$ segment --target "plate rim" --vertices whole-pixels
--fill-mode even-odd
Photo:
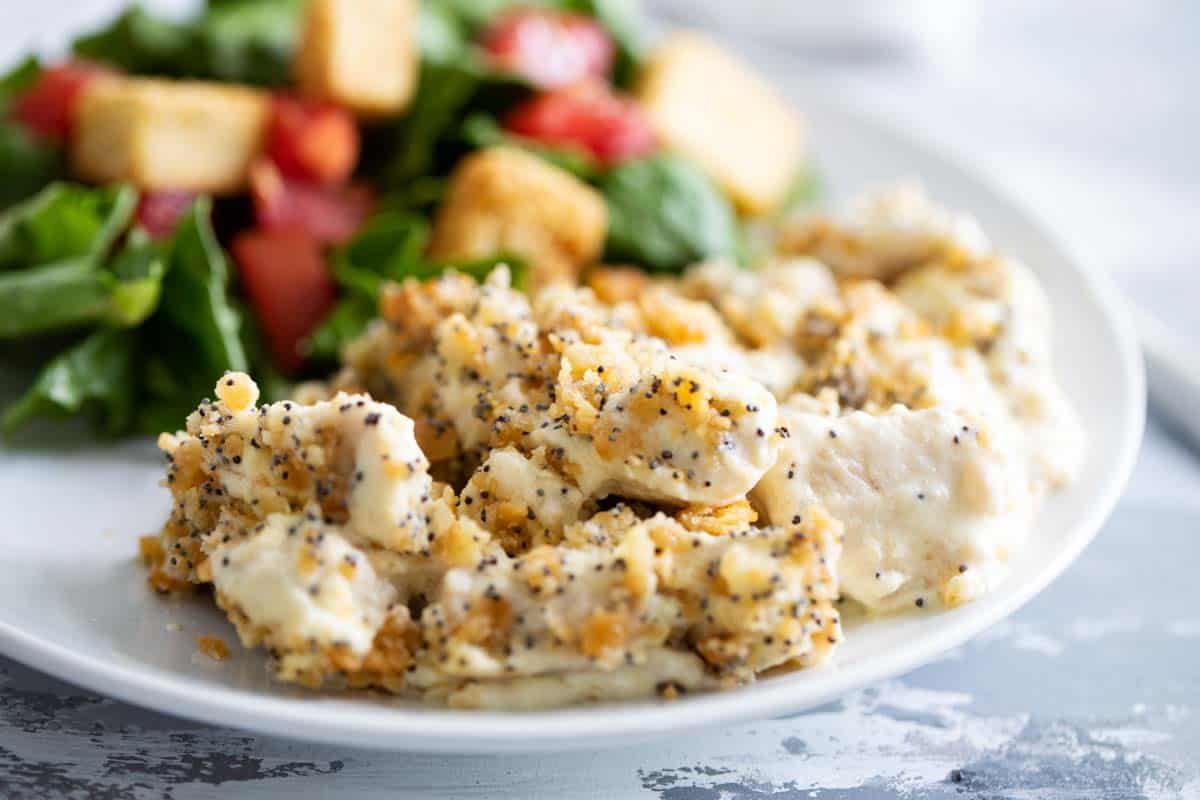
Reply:
[[[986,610],[923,634],[913,647],[844,669],[835,664],[813,668],[825,674],[818,689],[796,694],[791,686],[765,681],[726,691],[693,696],[667,704],[646,701],[530,712],[497,712],[358,705],[320,695],[308,699],[265,696],[249,690],[195,684],[192,678],[90,657],[0,620],[0,653],[75,685],[143,707],[193,720],[304,741],[347,744],[372,749],[434,753],[532,753],[618,746],[685,729],[725,725],[800,711],[840,697],[850,690],[910,671],[974,637],[1022,607],[1060,575],[1091,542],[1122,496],[1135,464],[1145,426],[1146,386],[1141,354],[1125,304],[1110,276],[1089,264],[1046,227],[1036,213],[957,152],[866,111],[848,105],[820,90],[805,86],[802,96],[815,117],[834,113],[853,124],[874,129],[950,169],[1020,218],[1021,224],[1042,238],[1068,267],[1112,329],[1118,347],[1114,356],[1129,379],[1123,383],[1123,402],[1131,409],[1119,438],[1119,458],[1065,544],[1030,579],[991,599]]]

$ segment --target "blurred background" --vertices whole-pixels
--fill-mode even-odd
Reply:
[[[787,93],[797,96],[814,89],[929,141],[986,175],[1032,210],[1085,262],[1112,273],[1128,297],[1182,337],[1184,350],[1200,344],[1200,317],[1191,306],[1200,288],[1196,262],[1200,247],[1200,109],[1193,86],[1200,73],[1200,4],[1191,0],[1092,0],[1086,3],[1028,0],[846,0],[828,4],[794,0],[647,0],[645,7],[661,25],[699,27],[715,32],[763,69]],[[10,64],[31,48],[53,53],[72,31],[93,28],[121,11],[125,0],[0,1],[0,62]],[[1145,455],[1181,483],[1161,487],[1174,500],[1200,498],[1200,475],[1189,469],[1191,455],[1170,443]],[[150,0],[146,6],[182,16],[197,4],[194,0]]]
[[[985,172],[1036,211],[1084,260],[1115,272],[1123,289],[1200,343],[1200,317],[1190,309],[1200,234],[1200,105],[1192,100],[1200,68],[1200,4],[1189,0],[1093,0],[1086,3],[1027,0],[847,0],[831,3],[777,0],[647,0],[648,12],[666,25],[685,25],[718,31],[787,91],[811,85],[936,143]],[[53,52],[68,31],[97,25],[126,5],[122,0],[0,2],[0,62],[9,63],[31,47]],[[188,0],[156,0],[147,6],[183,14],[196,4]]]

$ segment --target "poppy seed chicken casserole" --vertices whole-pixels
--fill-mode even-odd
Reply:
[[[245,373],[227,373],[178,433],[161,437],[174,508],[162,532],[150,581],[162,591],[208,583],[246,646],[263,645],[278,678],[312,687],[375,688],[459,707],[524,709],[729,687],[770,671],[820,664],[841,642],[839,602],[873,613],[927,613],[973,600],[994,589],[1026,536],[1039,499],[1073,477],[1082,455],[1082,435],[1050,369],[1046,301],[1028,269],[993,252],[977,226],[931,204],[918,189],[903,187],[869,199],[844,216],[808,215],[781,232],[770,263],[753,271],[711,260],[672,278],[593,268],[584,287],[560,283],[522,294],[501,266],[481,284],[457,272],[385,286],[377,320],[343,352],[344,369],[327,383],[302,385],[293,400],[259,406],[257,386]]]

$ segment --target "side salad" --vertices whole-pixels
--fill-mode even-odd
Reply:
[[[381,284],[457,270],[481,279],[498,263],[508,264],[522,286],[578,279],[597,262],[671,273],[710,257],[754,261],[756,235],[813,194],[799,118],[757,75],[718,45],[693,33],[655,37],[633,0],[209,0],[197,16],[181,23],[134,6],[105,27],[74,40],[68,57],[48,63],[30,57],[0,79],[0,338],[14,351],[45,354],[39,375],[0,418],[5,433],[38,418],[85,415],[99,434],[114,436],[174,429],[219,375],[228,370],[254,372],[269,400],[287,393],[290,381],[326,374],[337,365],[340,350],[374,319]]]

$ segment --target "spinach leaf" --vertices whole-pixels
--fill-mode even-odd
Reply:
[[[454,131],[457,121],[480,88],[481,76],[476,68],[458,63],[436,64],[423,64],[416,94],[407,115],[398,122],[377,132],[376,138],[385,154],[379,173],[383,184],[390,188],[399,188],[411,181],[428,175],[441,173],[437,168],[438,146]]]
[[[33,55],[18,64],[0,78],[0,111],[7,112],[8,107],[15,96],[33,84],[41,74],[41,68],[39,60]]]
[[[524,287],[528,270],[522,260],[503,255],[478,259],[450,261],[430,261],[424,254],[429,235],[429,224],[421,217],[399,211],[388,211],[376,215],[357,236],[334,253],[332,259],[334,277],[347,294],[326,319],[310,336],[304,346],[310,355],[318,360],[333,361],[348,342],[360,335],[375,316],[378,296],[384,281],[400,282],[408,278],[423,280],[436,276],[451,268],[481,281],[499,264],[507,264],[512,272],[514,286]]]
[[[158,304],[164,267],[162,259],[147,260],[143,265],[144,274],[123,279],[106,269],[97,269],[85,259],[75,259],[64,262],[0,275],[0,339],[10,339],[88,324],[97,323],[118,327],[134,327],[146,319]]]
[[[492,115],[483,112],[474,112],[465,119],[462,125],[460,135],[471,147],[478,148],[505,145],[521,148],[586,181],[594,181],[598,176],[600,169],[595,160],[586,152],[563,147],[554,147],[505,131]]]
[[[12,121],[0,121],[0,172],[4,177],[0,184],[0,210],[4,210],[34,195],[49,183],[62,177],[65,173],[65,165],[59,148],[34,136],[20,124]]]
[[[181,221],[172,239],[167,273],[163,285],[159,316],[180,335],[185,335],[192,346],[183,362],[191,369],[204,374],[210,383],[227,370],[246,371],[248,360],[239,335],[240,316],[230,303],[227,294],[229,276],[225,255],[216,240],[210,223],[211,201],[203,197],[196,201]]]
[[[737,246],[735,218],[728,202],[703,171],[691,162],[677,155],[662,154],[621,164],[603,177],[600,184],[609,208],[609,228],[605,258],[639,264],[652,271],[676,272],[697,261],[714,256],[735,254]]]
[[[286,84],[290,77],[293,55],[299,40],[304,0],[210,0],[207,12],[194,24],[192,39],[200,58],[194,70],[201,76],[227,81],[273,86]]]
[[[421,3],[418,19],[417,41],[422,60],[428,62],[444,64],[462,60],[470,49],[471,43],[463,20],[444,2],[428,1]]]
[[[333,254],[333,274],[340,285],[373,301],[377,297],[379,287],[384,280],[398,281],[411,276],[424,276],[430,271],[422,256],[429,236],[429,225],[423,218],[410,214],[394,212],[375,215],[353,239]]]
[[[158,17],[135,5],[129,8],[104,28],[79,38],[73,43],[73,51],[80,56],[114,65],[129,73],[181,77],[187,73],[186,65],[192,57],[189,53],[191,34],[187,25]]]
[[[375,302],[358,294],[351,294],[339,302],[330,314],[309,336],[303,347],[308,356],[315,360],[325,362],[336,362],[346,344],[361,335],[369,323],[377,314]]]
[[[18,122],[8,117],[8,111],[14,97],[34,83],[42,72],[37,58],[29,57],[0,78],[0,174],[5,178],[0,184],[0,211],[35,194],[49,183],[62,176],[65,171],[61,149],[53,143],[39,138]]]
[[[56,183],[47,187],[34,197],[0,215],[0,270],[9,270],[82,257],[97,263],[106,256],[114,241],[127,227],[137,204],[137,194],[131,187],[119,186],[97,189],[74,184]]]
[[[37,416],[64,417],[83,412],[90,414],[99,429],[111,436],[126,432],[132,423],[136,398],[137,336],[130,330],[100,329],[76,345],[54,358],[43,368],[32,387],[4,412],[0,425],[5,433],[10,433]]]
[[[158,311],[139,330],[143,347],[140,364],[143,395],[135,427],[146,434],[177,429],[200,398],[211,392],[212,384],[227,370],[247,371],[251,363],[250,353],[257,349],[255,331],[227,293],[229,278],[225,255],[214,237],[210,221],[211,200],[200,197],[181,220],[168,245],[168,267]],[[254,360],[256,368],[268,363],[265,357]]]
[[[137,5],[129,9],[104,28],[74,42],[74,52],[84,57],[113,64],[130,73],[185,78],[200,78],[272,86],[285,84],[289,78],[292,58],[298,40],[303,0],[212,0],[199,16],[189,21],[179,22],[155,16]]]

